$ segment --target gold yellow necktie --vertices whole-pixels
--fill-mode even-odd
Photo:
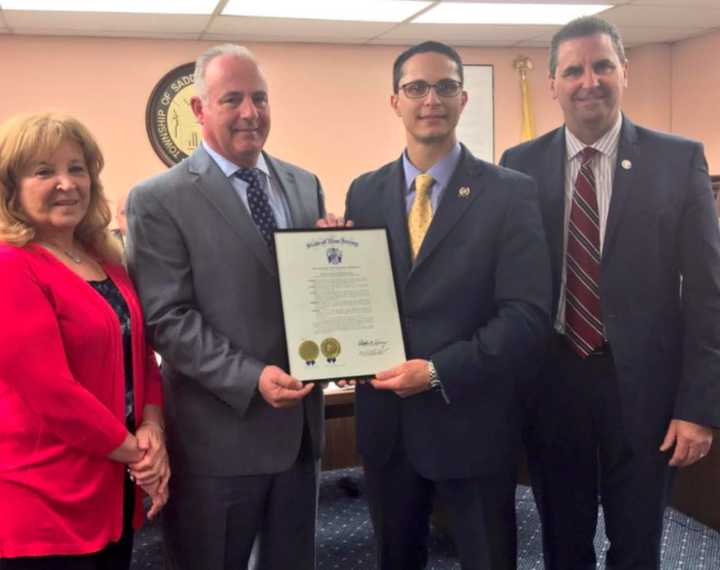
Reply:
[[[421,174],[415,177],[415,198],[408,216],[408,228],[413,262],[415,260],[432,219],[432,207],[429,192],[434,180],[432,176],[428,174]]]

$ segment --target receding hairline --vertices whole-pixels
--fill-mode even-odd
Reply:
[[[560,46],[568,41],[577,39],[594,37],[600,35],[606,35],[609,39],[615,53],[622,64],[627,64],[627,56],[622,38],[616,26],[599,16],[592,15],[576,18],[563,26],[552,36],[548,57],[548,66],[551,77],[555,76],[558,60],[558,54]]]
[[[202,99],[207,97],[206,77],[208,68],[214,61],[225,57],[242,60],[254,64],[261,78],[266,82],[264,74],[258,61],[254,54],[247,47],[234,44],[222,44],[210,48],[201,54],[196,60],[193,78],[194,82],[196,95]]]

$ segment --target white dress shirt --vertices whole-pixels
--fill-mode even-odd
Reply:
[[[584,144],[566,127],[565,199],[563,248],[561,282],[557,315],[555,326],[556,331],[563,334],[565,327],[566,267],[566,257],[568,228],[576,179],[580,170],[582,161],[581,157],[583,149],[589,146],[598,151],[591,161],[590,166],[595,176],[599,219],[600,241],[600,249],[602,254],[608,214],[610,206],[614,176],[617,159],[619,139],[622,122],[622,114],[620,114],[615,124],[599,139],[590,145]]]

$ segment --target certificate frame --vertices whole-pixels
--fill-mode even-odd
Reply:
[[[353,380],[372,378],[378,372],[406,361],[405,343],[387,227],[350,228],[327,228],[275,230],[274,237],[289,368],[289,374],[303,382],[324,382],[342,379]]]

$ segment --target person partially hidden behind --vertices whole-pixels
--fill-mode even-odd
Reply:
[[[426,566],[430,511],[435,497],[449,514],[450,531],[463,569],[499,570],[516,568],[515,486],[522,419],[522,387],[535,370],[538,355],[550,333],[550,287],[549,264],[535,186],[530,177],[477,160],[457,139],[455,129],[469,95],[463,89],[463,66],[457,51],[443,44],[428,41],[402,52],[394,62],[391,107],[404,124],[407,146],[400,159],[356,179],[349,188],[345,218],[359,227],[388,227],[408,360],[378,374],[370,383],[357,386],[356,405],[358,446],[363,462],[372,522],[378,550],[378,567],[385,570],[415,570]]]
[[[552,266],[555,342],[540,375],[538,395],[526,434],[531,478],[542,521],[546,569],[553,570],[596,569],[595,536],[600,495],[609,545],[607,568],[646,570],[659,568],[663,516],[674,468],[691,465],[708,453],[712,442],[712,428],[720,424],[720,237],[702,144],[638,126],[620,111],[629,67],[622,42],[615,27],[598,17],[586,17],[568,23],[555,34],[550,49],[550,90],[562,109],[566,125],[504,153],[500,164],[531,175],[537,182]]]
[[[90,132],[74,118],[53,114],[37,114],[11,118],[0,129],[0,341],[0,570],[128,570],[132,553],[133,530],[143,522],[142,495],[136,484],[152,497],[151,518],[166,503],[169,466],[164,444],[161,385],[153,350],[145,341],[143,317],[135,290],[120,262],[118,246],[107,229],[111,215],[99,178],[104,159]]]

